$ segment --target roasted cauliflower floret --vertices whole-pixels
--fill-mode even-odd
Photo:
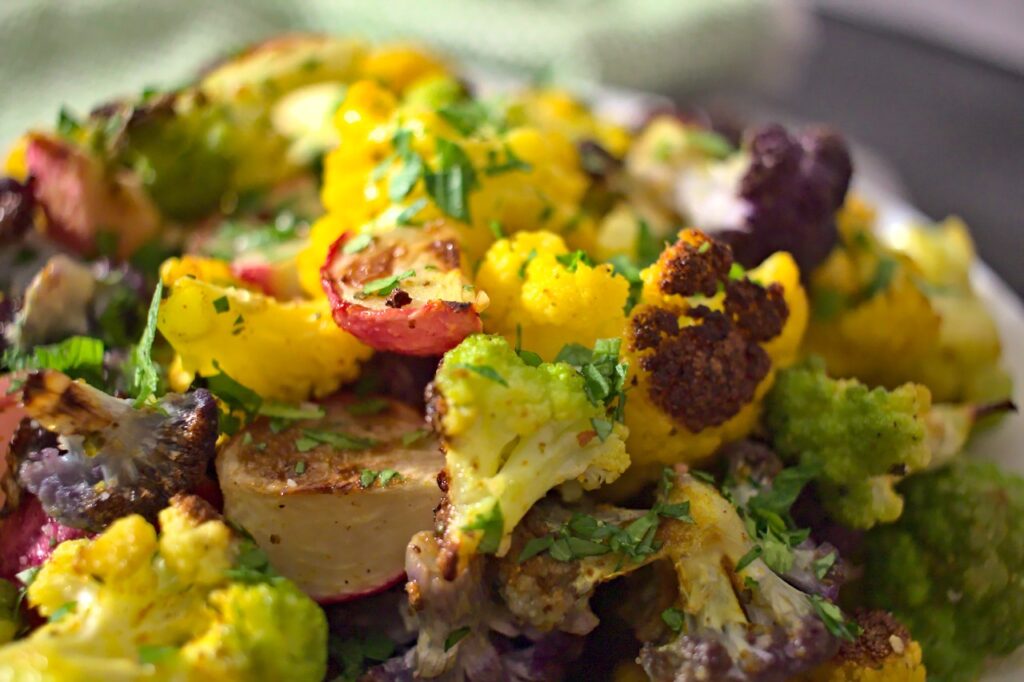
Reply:
[[[932,404],[929,390],[920,384],[909,383],[891,390],[880,387],[871,389],[855,379],[829,379],[819,358],[809,358],[804,364],[783,370],[766,399],[765,422],[778,452],[786,459],[813,468],[826,510],[841,524],[862,529],[894,521],[901,513],[903,502],[894,487],[904,476],[926,469],[940,467],[959,455],[980,418],[1014,409],[1014,405],[1008,401],[979,405]]]
[[[181,389],[190,384],[196,373],[207,378],[223,371],[264,398],[294,402],[331,393],[343,383],[356,378],[360,361],[368,358],[372,351],[334,323],[326,300],[282,302],[268,296],[238,288],[221,286],[185,275],[170,284],[168,296],[161,302],[157,327],[178,355],[172,374],[172,383]]]
[[[835,657],[816,670],[794,679],[792,682],[925,682],[927,676],[920,645],[912,639],[906,628],[885,611],[859,609],[853,612],[853,619],[862,632],[853,642],[844,641]]]
[[[892,238],[895,248],[888,247],[874,232],[875,216],[871,207],[854,197],[845,206],[839,217],[840,244],[811,277],[812,318],[806,341],[807,350],[823,357],[831,374],[855,377],[872,385],[892,387],[911,381],[926,384],[937,401],[952,402],[1006,399],[1010,392],[1010,380],[1000,362],[1000,341],[993,319],[971,287],[968,276],[974,250],[963,224],[953,219],[935,227],[912,226],[897,229]]]
[[[995,465],[963,457],[944,469],[907,478],[899,488],[905,499],[905,511],[897,523],[872,530],[867,537],[864,597],[871,606],[891,610],[922,646],[930,679],[949,681],[977,680],[987,657],[1008,655],[1024,642],[1024,573],[1021,568],[1024,557],[1024,478],[1000,471]]]
[[[630,432],[629,450],[637,466],[696,461],[711,455],[722,443],[742,438],[755,426],[761,400],[772,384],[776,369],[793,361],[806,323],[807,306],[796,265],[786,253],[775,254],[756,269],[745,273],[733,264],[731,249],[695,230],[685,230],[676,244],[664,251],[656,264],[642,272],[644,285],[640,304],[631,312],[625,334],[625,347],[631,370],[630,391],[625,413]]]
[[[497,333],[548,360],[552,360],[566,343],[574,343],[590,347],[599,339],[621,337],[625,324],[624,306],[629,292],[629,284],[623,277],[615,275],[610,265],[592,265],[582,252],[570,252],[560,236],[545,231],[519,233],[510,238],[499,240],[489,249],[477,274],[477,285],[488,294],[491,302],[485,317],[484,331]]]
[[[733,247],[738,262],[752,268],[777,251],[789,252],[805,273],[823,260],[836,241],[835,214],[843,203],[852,174],[850,152],[842,137],[830,129],[812,128],[792,133],[776,123],[746,130],[739,150],[709,130],[663,116],[648,125],[627,158],[628,174],[638,193],[682,218],[685,223],[711,233]]]
[[[445,484],[448,503],[441,513],[446,527],[444,543],[449,576],[454,574],[472,552],[505,554],[509,545],[508,535],[535,502],[557,486],[570,481],[588,491],[614,480],[630,465],[624,442],[627,429],[609,419],[604,402],[590,400],[583,378],[574,367],[564,363],[527,365],[501,336],[474,335],[446,354],[433,384],[432,418],[446,453]]]
[[[777,452],[788,460],[815,467],[822,500],[829,512],[842,523],[857,528],[869,528],[876,523],[895,521],[902,511],[903,503],[894,486],[905,475],[925,468],[931,460],[926,419],[931,406],[930,392],[921,385],[907,384],[891,391],[881,388],[870,389],[856,380],[837,380],[828,378],[819,362],[810,361],[806,365],[787,369],[780,374],[766,401],[765,421]]]
[[[57,447],[34,448],[20,456],[17,474],[21,486],[38,497],[47,514],[64,525],[99,532],[118,517],[134,513],[153,518],[173,495],[194,490],[204,476],[213,454],[218,431],[217,407],[212,395],[204,389],[185,394],[168,394],[152,405],[134,409],[129,401],[114,398],[80,381],[74,381],[59,372],[47,370],[30,373],[21,391],[25,413],[46,429],[60,435]]]
[[[663,549],[674,567],[678,584],[678,595],[674,605],[660,616],[666,625],[660,638],[644,642],[638,659],[650,678],[658,682],[705,679],[746,681],[786,679],[819,665],[833,655],[840,639],[850,636],[839,609],[822,597],[799,590],[772,570],[758,552],[735,508],[712,487],[683,474],[667,498],[668,503],[688,502],[692,522],[666,522]]]
[[[26,599],[50,620],[28,637],[0,648],[0,679],[73,682],[102,679],[188,681],[211,680],[321,680],[326,672],[327,624],[323,612],[290,582],[273,574],[251,541],[239,539],[209,506],[195,498],[176,497],[160,514],[161,535],[139,515],[124,516],[94,540],[70,540],[60,545],[29,586]]]

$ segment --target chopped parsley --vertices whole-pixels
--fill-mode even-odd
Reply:
[[[295,474],[300,475],[304,474],[307,468],[307,463],[303,460],[299,460],[294,466],[294,470]]]
[[[151,356],[157,330],[157,321],[163,290],[162,282],[158,281],[151,300],[146,319],[146,324],[138,344],[132,349],[131,362],[133,368],[132,379],[132,391],[135,395],[135,406],[138,407],[156,393],[159,385],[159,376],[158,369]]]
[[[207,378],[207,388],[222,402],[227,406],[226,410],[221,407],[219,424],[222,432],[228,435],[236,433],[241,424],[238,419],[233,413],[242,412],[246,419],[250,419],[257,414],[262,404],[262,399],[256,392],[240,383],[222,370],[218,362],[214,360],[213,365],[220,373]]]
[[[396,217],[396,224],[400,226],[412,225],[412,219],[427,205],[427,199],[421,198],[416,200],[411,204],[403,209]]]
[[[319,444],[325,444],[341,450],[364,450],[375,446],[378,442],[372,439],[338,432],[313,429],[302,429],[302,437],[296,441],[296,445],[302,452],[311,449]]]
[[[535,352],[522,349],[522,325],[517,323],[516,328],[516,332],[515,353],[527,366],[536,367],[542,364],[542,358]]]
[[[383,634],[371,631],[362,637],[352,637],[344,639],[331,635],[328,641],[328,650],[331,657],[341,672],[334,682],[354,682],[362,676],[368,666],[377,663],[381,663],[391,658],[395,651],[395,643]]]
[[[77,601],[70,601],[63,604],[53,611],[53,612],[48,618],[48,622],[53,623],[57,622],[69,615],[74,614],[77,610]]]
[[[466,369],[503,386],[508,387],[508,383],[493,367],[486,365],[479,365],[463,363],[457,363],[451,366],[457,368]]]
[[[367,233],[363,233],[355,236],[348,240],[342,250],[343,253],[347,255],[355,254],[364,250],[373,242],[373,236]]]
[[[817,468],[813,466],[798,466],[784,469],[775,477],[770,487],[766,486],[743,505],[738,505],[738,510],[743,518],[749,534],[755,541],[755,547],[740,560],[737,570],[747,565],[756,558],[762,558],[773,571],[781,574],[790,570],[795,559],[793,549],[809,537],[809,529],[797,529],[790,515],[790,509],[802,490],[817,474]],[[728,479],[725,483],[725,491],[731,487]]]
[[[147,645],[139,645],[137,655],[139,663],[145,665],[157,665],[174,657],[179,651],[178,647],[162,645]]]
[[[830,553],[812,561],[812,568],[815,574],[818,579],[824,579],[837,560],[837,556],[835,552],[830,552]]]
[[[365,284],[358,295],[364,297],[371,296],[385,296],[389,295],[397,288],[399,283],[416,275],[415,269],[410,269],[398,274],[380,278],[371,281]]]
[[[454,647],[471,632],[470,626],[463,626],[449,633],[444,642],[444,651],[447,652]]]
[[[439,136],[436,141],[439,158],[438,170],[428,169],[424,177],[427,193],[442,212],[451,217],[466,223],[471,223],[469,200],[469,193],[478,186],[476,172],[469,157],[459,144]]]
[[[840,608],[831,602],[818,595],[809,595],[809,599],[815,611],[831,635],[849,642],[855,641],[861,633],[861,627],[855,622],[846,620]]]
[[[362,470],[360,474],[360,486],[365,489],[373,486],[375,482],[379,482],[381,487],[385,487],[393,480],[401,480],[402,476],[397,470],[391,469],[386,469],[378,471],[366,468]]]
[[[662,621],[674,632],[677,633],[681,632],[685,624],[685,613],[681,610],[675,607],[669,607],[660,613]]]
[[[484,103],[473,100],[466,100],[447,104],[437,109],[437,114],[459,132],[462,136],[468,136],[490,121],[492,115],[490,110]]]
[[[531,170],[532,166],[517,156],[509,145],[505,144],[503,149],[505,156],[504,160],[498,161],[497,154],[493,149],[488,154],[488,164],[482,169],[485,175],[492,176],[515,171],[527,172]]]
[[[278,419],[295,421],[300,420],[319,419],[324,417],[326,413],[322,406],[311,404],[293,405],[272,401],[273,402],[262,403],[257,409],[258,414]]]
[[[491,220],[488,225],[488,227],[495,239],[498,240],[505,238],[504,230],[500,221],[496,220]]]
[[[591,419],[591,424],[600,441],[604,442],[612,432],[614,428],[613,422],[605,419]]]
[[[527,542],[517,559],[520,563],[545,552],[555,561],[568,562],[590,556],[598,556],[615,553],[621,560],[641,561],[646,557],[658,551],[660,547],[655,538],[662,519],[667,518],[686,523],[692,523],[689,501],[670,503],[666,500],[672,489],[674,474],[670,468],[663,472],[659,490],[659,498],[652,508],[625,526],[621,527],[607,523],[587,514],[576,513],[560,528],[551,535],[534,538]]]
[[[628,363],[619,361],[621,338],[597,339],[593,351],[579,344],[567,344],[559,352],[554,361],[572,365],[583,378],[585,392],[593,405],[604,407],[614,421],[622,422],[626,397],[625,383],[628,372]]]
[[[576,272],[580,263],[590,266],[593,264],[587,254],[582,250],[577,250],[570,253],[557,255],[555,259],[570,272]]]
[[[518,270],[518,275],[521,280],[525,280],[528,266],[538,255],[536,249],[531,249],[523,261]]]
[[[724,159],[733,154],[735,150],[732,144],[723,136],[713,131],[694,127],[687,127],[685,131],[687,143],[705,155],[717,159]]]
[[[390,405],[389,401],[383,398],[371,397],[352,403],[346,407],[347,412],[356,416],[365,416],[378,414],[388,409]]]
[[[417,429],[417,430],[404,434],[401,439],[402,445],[408,447],[420,441],[428,435],[429,435],[430,431],[426,429]]]
[[[12,371],[31,369],[51,369],[65,373],[74,378],[83,378],[94,384],[100,383],[105,346],[101,340],[85,336],[73,336],[58,343],[34,347],[31,352],[23,352],[13,348],[7,349],[2,355],[2,364]]]
[[[213,301],[213,306],[215,310],[218,314],[227,313],[230,309],[230,304],[229,300],[226,295],[225,295],[218,298]]]
[[[470,523],[463,527],[462,530],[482,531],[482,535],[476,551],[483,554],[495,554],[499,549],[504,532],[504,518],[500,507],[500,503],[496,501],[489,511],[477,514],[476,518]]]

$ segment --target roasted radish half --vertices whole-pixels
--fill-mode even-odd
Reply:
[[[160,218],[156,207],[146,194],[138,178],[128,171],[108,171],[100,160],[78,147],[58,138],[44,135],[34,135],[29,138],[26,154],[27,171],[34,178],[33,189],[35,199],[45,212],[47,233],[59,242],[79,253],[90,255],[97,253],[97,240],[102,232],[109,232],[116,240],[118,257],[126,258],[157,233],[160,226]]]
[[[439,355],[454,347],[465,337],[482,329],[479,313],[487,305],[487,297],[472,286],[467,278],[455,231],[441,220],[420,228],[399,227],[380,235],[346,233],[333,244],[321,272],[323,288],[330,299],[336,323],[374,349],[418,356]]]
[[[434,437],[425,429],[421,413],[402,403],[384,398],[347,398],[334,398],[322,405],[322,416],[304,420],[260,419],[234,437],[218,457],[217,468],[225,505],[225,516],[246,529],[266,552],[274,568],[322,603],[344,601],[382,591],[403,579],[405,548],[413,534],[433,526],[433,510],[442,496],[436,479],[445,462]]]

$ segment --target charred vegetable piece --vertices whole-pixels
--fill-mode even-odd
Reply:
[[[711,455],[721,444],[744,437],[754,427],[762,398],[772,384],[777,369],[794,361],[807,318],[807,304],[795,263],[788,254],[777,253],[752,272],[734,266],[731,248],[697,230],[684,230],[675,244],[664,251],[656,263],[642,272],[644,285],[640,304],[631,312],[625,334],[625,346],[631,369],[631,391],[624,415],[630,430],[629,450],[636,463],[646,466],[698,461]]]
[[[842,643],[836,656],[819,668],[795,679],[791,682],[925,682],[927,674],[922,658],[921,646],[913,640],[905,627],[886,611],[859,609],[853,612],[853,619],[862,632],[855,641]]]
[[[443,550],[438,538],[431,532],[421,532],[411,539],[406,556],[406,572],[409,578],[406,588],[419,631],[416,646],[405,654],[371,670],[367,679],[380,682],[417,679],[464,680],[468,682],[489,682],[493,680],[521,680],[525,682],[558,682],[565,679],[567,664],[579,656],[583,646],[583,638],[559,632],[542,633],[530,627],[519,627],[492,591],[483,557],[477,557],[452,581],[442,574],[440,555]]]
[[[454,347],[467,336],[482,329],[479,312],[487,306],[487,297],[469,284],[455,231],[440,221],[422,228],[398,228],[380,235],[345,233],[332,247],[321,272],[323,287],[328,296],[338,325],[375,349],[413,355],[439,355]]]
[[[302,408],[293,422],[273,417],[255,422],[233,438],[216,459],[228,518],[245,528],[267,554],[273,566],[319,602],[351,600],[386,589],[402,579],[405,547],[412,535],[433,525],[433,510],[441,498],[436,475],[445,465],[435,437],[427,431],[421,414],[400,402],[375,396],[360,398],[349,396]]]
[[[168,394],[151,407],[134,409],[129,401],[119,400],[53,370],[31,372],[22,387],[22,399],[26,413],[47,429],[61,436],[59,447],[47,447],[27,453],[19,463],[18,478],[23,487],[38,497],[47,513],[63,525],[99,532],[117,518],[134,512],[151,518],[177,493],[193,490],[203,477],[217,438],[217,404],[205,388],[186,394]]]
[[[28,170],[34,179],[32,186],[33,196],[46,215],[45,230],[54,240],[83,255],[93,255],[98,252],[99,241],[105,239],[114,243],[117,257],[126,258],[157,234],[161,221],[158,210],[133,173],[126,171],[108,171],[101,159],[92,155],[83,148],[61,139],[43,135],[32,135],[29,140],[26,155]]]
[[[592,400],[584,377],[572,366],[564,362],[529,365],[499,336],[473,335],[445,356],[435,380],[429,410],[446,454],[445,483],[448,501],[440,513],[445,527],[445,574],[453,578],[474,552],[503,555],[508,551],[510,533],[532,505],[553,489],[565,483],[590,491],[616,479],[630,465],[624,442],[627,430],[608,415],[603,400]]]
[[[664,547],[674,566],[678,583],[678,602],[662,618],[667,626],[662,637],[645,643],[638,659],[654,682],[705,679],[747,681],[784,680],[820,665],[834,654],[841,638],[853,637],[839,609],[825,599],[793,586],[769,567],[761,557],[750,554],[755,547],[735,509],[712,487],[683,474],[667,498],[671,504],[688,500],[692,523],[677,522],[666,524]]]

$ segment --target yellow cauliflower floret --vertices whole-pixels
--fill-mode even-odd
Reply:
[[[248,285],[234,275],[229,264],[222,260],[189,255],[185,255],[179,258],[170,258],[160,265],[160,277],[164,285],[169,287],[177,280],[188,277],[210,283],[218,286],[247,287]]]
[[[594,114],[589,107],[565,90],[550,88],[527,90],[513,98],[510,118],[522,117],[523,121],[538,128],[558,131],[574,141],[593,140],[598,142],[608,151],[619,158],[625,155],[631,142],[631,135],[626,128]]]
[[[26,179],[28,174],[26,156],[29,139],[29,135],[21,135],[10,148],[5,159],[3,170],[4,174],[15,179],[20,181]]]
[[[630,365],[630,392],[625,411],[625,423],[630,429],[628,448],[635,464],[623,489],[655,475],[664,464],[700,461],[715,452],[722,444],[747,436],[757,423],[763,398],[773,383],[777,370],[795,361],[808,316],[808,306],[795,262],[788,253],[775,253],[757,268],[742,275],[732,265],[731,250],[694,229],[681,232],[679,242],[665,250],[658,262],[641,273],[644,285],[640,304],[631,313],[625,335],[626,356]]]
[[[437,56],[419,46],[402,44],[384,44],[371,49],[362,61],[360,71],[362,78],[373,80],[382,84],[400,94],[421,79],[449,74],[449,70]]]
[[[1009,393],[1009,378],[1000,363],[1000,344],[995,322],[970,285],[969,270],[974,251],[965,226],[956,219],[935,227],[909,226],[896,230],[890,239],[893,249],[874,234],[874,214],[870,207],[852,196],[838,218],[841,243],[810,278],[814,312],[806,339],[806,350],[824,358],[831,375],[856,377],[869,384],[894,387],[910,381],[927,385],[938,402],[978,401],[1005,398]]]
[[[354,83],[334,118],[342,144],[326,156],[322,200],[329,214],[313,225],[308,246],[299,257],[300,279],[308,295],[321,297],[319,272],[330,244],[346,230],[379,231],[393,227],[400,217],[420,225],[446,216],[458,228],[461,247],[472,262],[479,259],[494,240],[492,226],[497,225],[507,234],[527,230],[548,229],[567,232],[580,226],[580,204],[589,182],[580,168],[576,147],[560,132],[525,126],[504,129],[487,123],[466,134],[436,112],[420,105],[403,107],[381,86],[368,82]]]
[[[621,337],[625,323],[624,307],[629,291],[628,281],[614,274],[610,265],[591,266],[577,254],[570,254],[561,236],[546,231],[523,232],[497,242],[489,249],[479,270],[476,282],[490,297],[490,306],[484,317],[484,331],[501,334],[511,341],[515,341],[519,327],[523,348],[536,352],[545,360],[552,360],[566,343],[575,343],[591,348],[598,339]]]
[[[368,358],[372,351],[336,325],[326,300],[282,302],[258,293],[232,287],[223,287],[185,276],[169,286],[169,294],[161,303],[157,327],[178,355],[171,382],[189,384],[194,374],[210,377],[222,371],[266,399],[298,401],[329,394],[358,375],[359,362]]]
[[[161,534],[137,514],[120,519],[95,539],[72,540],[60,544],[26,591],[28,602],[51,620],[26,638],[0,648],[0,680],[46,682],[88,682],[96,680],[147,680],[175,682],[274,680],[319,681],[326,671],[326,618],[318,606],[285,579],[275,576],[253,543],[235,537],[212,509],[197,499],[177,497],[160,515]]]

